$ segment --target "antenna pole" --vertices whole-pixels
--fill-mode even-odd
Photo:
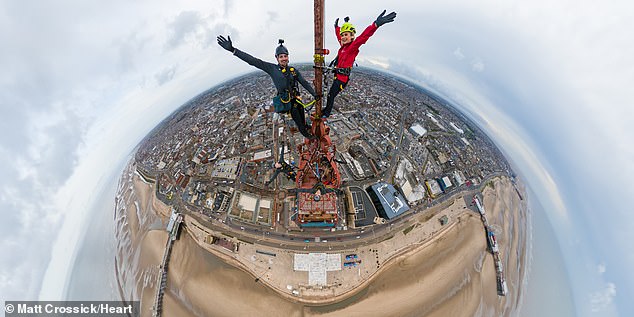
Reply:
[[[315,90],[318,94],[322,94],[323,90],[322,86],[323,80],[323,75],[322,71],[325,63],[324,60],[324,5],[325,0],[314,0],[314,39],[315,43],[314,64],[314,75],[315,73],[314,86]],[[321,117],[322,111],[322,98],[316,102],[315,109],[317,118]]]

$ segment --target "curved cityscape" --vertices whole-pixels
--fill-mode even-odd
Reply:
[[[199,248],[251,276],[253,282],[264,286],[289,305],[324,307],[353,299],[383,274],[424,249],[433,248],[455,230],[458,237],[469,228],[474,231],[473,264],[467,265],[482,275],[481,287],[490,299],[474,309],[494,309],[497,315],[508,315],[516,308],[525,276],[526,216],[523,187],[498,149],[478,128],[441,98],[412,84],[375,70],[355,68],[355,79],[339,97],[333,114],[325,123],[333,145],[331,150],[334,172],[327,161],[308,166],[299,166],[308,144],[287,116],[269,112],[272,89],[267,74],[254,73],[229,81],[194,98],[158,125],[140,145],[122,179],[117,201],[118,272],[136,272],[127,277],[119,273],[121,289],[127,299],[141,299],[143,314],[160,315],[166,309],[164,297],[173,279],[172,266],[179,243],[190,238]],[[130,265],[145,249],[144,235],[150,231],[160,231],[160,262]],[[323,182],[308,189],[297,186],[296,173],[303,170],[317,179],[339,172],[340,187]],[[431,315],[443,313],[441,304],[425,313]],[[447,278],[447,287],[455,290],[457,282]],[[460,314],[473,315],[474,310],[467,309]]]

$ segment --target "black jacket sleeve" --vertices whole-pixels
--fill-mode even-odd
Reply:
[[[242,51],[238,49],[235,49],[234,55],[240,59],[251,65],[268,73],[270,73],[270,68],[271,63],[265,62],[260,59],[254,57],[245,52]]]

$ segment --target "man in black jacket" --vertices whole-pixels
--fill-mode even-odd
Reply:
[[[304,110],[303,106],[296,101],[299,96],[298,83],[302,85],[315,99],[319,98],[312,86],[304,79],[300,72],[293,67],[289,65],[288,50],[283,44],[283,40],[279,40],[279,45],[276,49],[275,54],[278,64],[275,64],[263,61],[233,47],[230,37],[224,38],[221,34],[217,39],[218,44],[226,50],[230,51],[237,57],[251,65],[266,72],[271,78],[277,90],[277,96],[274,97],[274,104],[276,112],[285,113],[290,112],[293,119],[302,135],[307,138],[311,139],[316,138],[307,129]]]

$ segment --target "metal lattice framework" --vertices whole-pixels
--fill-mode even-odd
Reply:
[[[330,201],[336,206],[336,195],[331,189],[338,189],[341,185],[341,176],[334,158],[336,149],[329,135],[330,129],[325,123],[325,119],[321,119],[323,97],[315,103],[315,113],[312,119],[311,132],[317,137],[312,140],[306,139],[297,147],[300,154],[296,183],[298,191],[298,201],[300,220],[307,221],[323,221],[335,223],[337,218],[332,216],[332,211],[318,207],[324,205],[306,201],[315,199],[315,195],[304,194],[308,192],[313,193],[318,191],[317,199],[326,199]],[[323,81],[324,55],[328,52],[324,47],[324,0],[314,0],[314,33],[315,39],[314,69],[315,77],[314,84],[315,90],[319,93],[323,92]],[[310,215],[310,217],[301,217],[301,215]]]

